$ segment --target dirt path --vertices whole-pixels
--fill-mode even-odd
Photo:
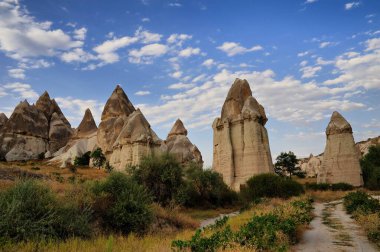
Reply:
[[[207,226],[215,224],[216,221],[224,217],[225,216],[231,217],[235,216],[239,214],[239,211],[235,211],[237,212],[234,212],[226,214],[220,214],[218,217],[206,219],[201,222],[200,227],[201,228],[203,228]]]
[[[300,243],[294,247],[294,251],[318,252],[353,251],[364,251],[366,252],[379,251],[375,245],[369,242],[365,234],[349,215],[345,212],[341,200],[328,203],[315,203],[314,206],[315,207],[314,211],[315,217],[310,224],[310,229],[305,232]]]

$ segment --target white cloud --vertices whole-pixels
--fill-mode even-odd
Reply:
[[[303,67],[305,67],[308,63],[308,61],[304,60],[301,62],[300,61],[300,66]]]
[[[352,53],[348,55],[344,54],[336,58],[334,65],[339,76],[333,79],[326,80],[324,84],[328,85],[332,85],[343,84],[345,88],[349,89],[354,90],[361,87],[367,89],[380,88],[380,50],[376,49],[377,39],[371,39],[366,41],[366,45],[365,54],[356,53]]]
[[[3,1],[0,5],[0,50],[4,51],[11,58],[19,60],[27,57],[48,56],[55,56],[61,51],[65,51],[77,47],[81,47],[84,43],[81,41],[76,41],[63,31],[60,29],[52,29],[51,27],[52,23],[50,21],[40,22],[35,21],[34,17],[30,16],[26,10],[20,6],[18,1]]]
[[[67,118],[74,127],[80,123],[84,115],[86,109],[89,108],[91,111],[95,120],[99,122],[100,121],[100,117],[104,107],[104,103],[96,100],[87,100],[75,98],[70,96],[68,97],[60,97],[54,98],[60,107]]]
[[[208,67],[209,68],[216,64],[214,60],[212,59],[208,59],[206,60],[201,64],[204,66]]]
[[[303,74],[302,73],[302,78],[312,78],[317,76],[317,72],[318,72],[323,68],[319,66],[313,66],[315,67],[309,66],[304,66],[306,67],[302,67],[300,70]]]
[[[140,41],[145,44],[151,43],[158,42],[162,39],[161,38],[163,35],[156,33],[152,33],[146,30],[145,30],[141,27],[139,27],[135,33],[135,38],[136,38]]]
[[[139,38],[135,37],[123,36],[125,37],[117,38],[113,38],[112,40],[108,40],[97,46],[93,48],[94,51],[98,53],[98,58],[107,63],[113,63],[118,61],[119,59],[119,55],[115,53],[118,50],[125,47],[137,42]]]
[[[34,99],[38,98],[38,94],[33,90],[30,84],[27,84],[19,82],[15,82],[13,83],[9,83],[2,86],[7,92],[10,92],[14,94],[17,98],[24,99]]]
[[[246,48],[242,46],[238,43],[232,42],[225,42],[220,46],[216,48],[223,51],[223,52],[227,53],[227,55],[231,57],[232,56],[239,54],[244,54],[244,53],[256,51],[263,50],[263,47],[259,45],[254,46],[250,48]]]
[[[61,55],[61,60],[68,63],[73,62],[88,62],[88,61],[96,59],[97,58],[93,55],[82,50],[84,49],[80,48],[75,48],[75,49],[69,52],[66,52]]]
[[[25,79],[25,70],[23,69],[18,68],[16,69],[9,69],[8,71],[8,75],[13,78],[20,79]]]
[[[170,89],[187,89],[191,88],[195,86],[194,84],[176,83],[177,84],[173,84],[168,87]]]
[[[78,40],[83,40],[81,41],[85,40],[87,32],[87,29],[84,27],[82,27],[82,28],[74,30],[74,38]]]
[[[168,6],[173,7],[180,7],[183,5],[181,4],[176,2],[174,3],[169,3]]]
[[[349,2],[351,3],[346,3],[345,5],[345,9],[348,10],[352,9],[353,8],[359,7],[360,3],[361,2]]]
[[[305,3],[305,4],[309,4],[317,2],[319,0],[306,0]]]
[[[303,51],[305,52],[301,52],[296,55],[299,57],[303,57],[311,53],[308,51]]]
[[[187,40],[192,39],[192,35],[184,34],[172,34],[168,37],[167,42],[170,44],[176,44],[180,46],[181,46],[184,41]]]
[[[129,60],[131,63],[142,64],[151,64],[153,58],[161,56],[167,53],[168,49],[168,47],[167,46],[162,44],[154,43],[155,44],[146,45],[139,49],[136,49],[129,51]]]
[[[334,45],[334,43],[332,42],[324,41],[326,42],[321,42],[319,46],[320,48],[324,48]]]
[[[141,21],[144,22],[150,22],[150,19],[146,17],[144,18],[142,18]]]
[[[182,71],[177,71],[172,73],[169,75],[173,78],[176,78],[177,79],[181,77],[182,75]]]
[[[24,69],[33,69],[48,68],[54,65],[54,62],[49,62],[43,59],[36,59],[38,60],[32,59],[23,59],[18,63],[18,67]]]
[[[151,92],[149,91],[137,91],[135,94],[135,95],[140,96],[145,96],[151,94]]]
[[[189,57],[193,55],[197,55],[201,53],[201,52],[200,48],[199,48],[188,47],[184,49],[179,52],[178,56],[181,57],[185,57],[185,58]]]
[[[370,39],[366,41],[366,45],[367,47],[366,51],[370,51],[373,50],[380,49],[380,38],[373,38],[375,39]]]

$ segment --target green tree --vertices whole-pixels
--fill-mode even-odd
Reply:
[[[376,190],[380,189],[380,145],[376,145],[378,146],[372,146],[370,147],[368,152],[360,161],[362,172],[364,184],[365,187],[372,190]]]
[[[296,166],[296,165],[298,161],[296,156],[293,152],[289,151],[290,152],[281,152],[281,153],[276,159],[275,168],[275,172],[280,175],[283,176],[289,175],[290,178],[295,174],[301,171],[299,167]]]
[[[147,156],[143,157],[139,165],[131,167],[127,167],[128,171],[133,178],[135,180],[140,184],[145,186],[150,192],[154,196],[154,200],[164,205],[166,205],[175,200],[175,197],[183,184],[183,175],[182,168],[180,164],[173,155],[166,154],[158,155]]]
[[[92,152],[90,156],[91,157],[93,161],[93,165],[99,169],[102,167],[106,160],[106,159],[103,153],[101,148],[98,148]]]
[[[79,157],[75,157],[74,161],[74,165],[77,166],[87,166],[89,165],[90,157],[91,152],[87,152],[85,153],[81,156]]]

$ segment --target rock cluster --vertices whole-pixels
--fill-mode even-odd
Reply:
[[[54,163],[59,163],[61,167],[65,167],[74,163],[75,157],[79,157],[87,152],[92,151],[96,148],[97,144],[97,127],[90,109],[87,109],[81,122],[69,141],[66,145],[53,155],[56,156],[49,162]]]
[[[361,157],[362,157],[368,153],[369,149],[371,146],[380,145],[380,136],[372,138],[370,138],[364,141],[363,141],[356,143],[356,146],[359,152]]]
[[[302,171],[306,173],[306,177],[315,177],[318,175],[321,168],[322,163],[323,159],[323,154],[317,156],[313,156],[311,153],[310,156],[307,158],[300,159],[298,164]]]
[[[7,116],[3,113],[0,113],[0,132],[5,125],[8,120]]]
[[[137,165],[143,156],[151,154],[158,153],[160,149],[161,141],[157,136],[144,116],[139,109],[136,110],[120,86],[117,86],[108,100],[104,108],[97,134],[98,144],[102,149],[110,163],[115,169],[123,170],[127,165]]]
[[[175,156],[180,162],[184,164],[192,162],[198,164],[202,167],[203,163],[202,156],[197,146],[193,145],[187,136],[187,131],[183,123],[180,119],[177,119],[171,130],[168,135],[165,141],[162,142],[161,148],[160,148],[162,152],[167,152]]]
[[[326,133],[327,139],[321,169],[318,175],[317,183],[337,183],[341,182],[348,183],[354,186],[360,186],[363,184],[359,160],[359,154],[355,145],[351,126],[342,115],[335,111],[332,115],[329,123],[326,129]]]
[[[258,103],[256,99],[252,97],[252,93],[249,84],[246,80],[236,79],[229,91],[222,109],[221,118],[216,118],[213,123],[213,170],[221,173],[226,184],[235,190],[240,190],[240,186],[244,184],[251,176],[263,173],[274,172],[267,131],[264,126],[268,120],[265,113],[263,106]]]
[[[8,161],[36,159],[41,153],[53,153],[65,145],[73,133],[70,123],[66,119],[58,105],[54,99],[50,99],[49,95],[46,91],[38,100],[36,104],[30,105],[26,100],[17,105],[11,116],[2,127],[0,137],[0,154]]]

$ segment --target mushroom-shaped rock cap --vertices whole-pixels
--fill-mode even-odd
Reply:
[[[347,121],[341,114],[336,111],[334,111],[332,115],[329,123],[326,129],[326,134],[329,135],[345,133],[352,133],[352,129],[351,126]]]
[[[90,110],[90,109],[87,108],[86,110],[83,118],[77,129],[76,134],[78,136],[80,136],[90,134],[96,131],[97,131],[97,126],[95,122],[92,114]]]
[[[244,117],[250,117],[258,122],[263,125],[265,125],[268,120],[266,116],[265,111],[262,105],[258,103],[256,99],[251,96],[249,96],[246,100],[242,109],[242,113]]]
[[[177,119],[171,130],[168,135],[168,137],[175,135],[183,135],[187,136],[187,132],[188,133],[185,127],[184,126],[183,122],[179,119]]]
[[[128,116],[133,112],[136,110],[121,87],[118,84],[117,86],[108,100],[104,108],[101,119],[104,120],[108,118],[115,117],[124,116],[122,115]]]
[[[247,80],[243,80],[236,78],[236,79],[230,89],[223,105],[221,117],[223,119],[231,117],[233,117],[240,114],[242,109],[244,105],[245,100],[250,96],[252,96],[252,92],[248,83]]]

